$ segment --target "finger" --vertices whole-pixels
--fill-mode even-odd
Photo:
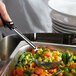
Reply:
[[[1,18],[0,21],[0,27],[4,26],[3,25]]]
[[[1,3],[0,8],[0,13],[2,17],[4,20],[9,22],[12,21],[7,12],[6,7],[4,3]]]

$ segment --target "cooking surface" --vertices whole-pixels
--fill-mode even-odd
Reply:
[[[23,34],[25,35],[32,41],[45,42],[54,43],[67,44],[71,44],[71,45],[75,44],[76,40],[75,36],[76,38],[76,35],[72,34],[62,34],[48,33],[36,33],[38,34],[34,33],[36,34],[30,33],[32,34]],[[17,35],[9,35],[11,36],[7,36],[0,41],[0,50],[1,48],[0,53],[0,57],[1,63],[3,61],[7,61],[9,57],[12,53],[13,51],[22,39],[23,38],[21,38]],[[5,64],[4,62],[3,65],[0,63],[0,68],[1,66],[0,71]]]

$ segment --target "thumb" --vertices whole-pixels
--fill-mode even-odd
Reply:
[[[12,21],[7,12],[6,7],[4,3],[0,1],[0,13],[3,19],[8,22]]]

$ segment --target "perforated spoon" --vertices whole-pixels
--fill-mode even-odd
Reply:
[[[35,44],[34,44],[25,36],[15,27],[13,22],[12,21],[10,22],[5,21],[1,16],[1,18],[3,23],[5,27],[8,27],[9,29],[14,31],[27,42],[34,50],[35,51],[39,50],[38,49]],[[48,68],[53,65],[59,64],[60,62],[61,61],[53,62],[46,62],[40,61],[36,59],[33,57],[33,60],[37,63],[35,64],[45,67],[43,68]]]

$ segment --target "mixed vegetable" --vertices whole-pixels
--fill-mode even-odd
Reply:
[[[49,50],[48,47],[44,48],[39,48],[39,51],[38,49],[34,55],[34,58],[40,60],[38,61],[49,62],[54,62],[62,60],[62,52],[58,51],[60,50],[53,50],[55,49],[52,50],[49,46]]]
[[[54,49],[50,49],[52,48],[48,46],[44,48],[43,47],[39,47],[39,51],[38,49],[37,52],[33,52],[35,51],[33,50],[30,52],[25,52],[22,54],[20,56],[18,60],[18,62],[15,68],[12,73],[12,76],[76,76],[76,55],[68,49],[64,52],[59,51],[59,50]],[[34,57],[35,58],[39,60],[39,61],[50,62],[54,62],[62,60],[61,61],[61,62],[59,66],[58,67],[54,66],[48,69],[44,69],[42,66],[38,66],[33,60],[33,55]]]

